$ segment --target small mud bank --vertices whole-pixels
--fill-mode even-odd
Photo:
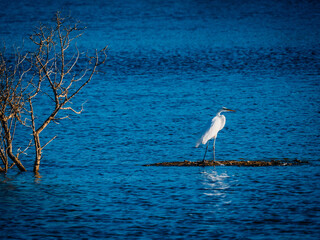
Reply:
[[[253,167],[274,166],[289,166],[306,164],[309,162],[305,161],[302,161],[297,159],[292,161],[286,160],[274,160],[268,161],[262,160],[246,161],[242,160],[236,161],[236,160],[214,161],[198,161],[194,162],[185,160],[186,161],[178,162],[165,162],[150,164],[142,165],[145,166],[204,166],[249,166]]]

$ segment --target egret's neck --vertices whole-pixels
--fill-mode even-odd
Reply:
[[[217,114],[217,116],[221,116],[219,115],[224,111],[219,111]]]

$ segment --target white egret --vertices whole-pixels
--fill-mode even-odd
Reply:
[[[220,114],[223,112],[235,112],[235,110],[228,109],[224,107],[220,109],[214,118],[210,121],[208,123],[203,134],[197,142],[195,147],[197,148],[200,144],[207,144],[203,160],[204,162],[207,151],[209,142],[213,137],[214,141],[213,144],[213,148],[214,162],[215,160],[215,143],[217,136],[218,132],[225,126],[226,120],[225,116]]]

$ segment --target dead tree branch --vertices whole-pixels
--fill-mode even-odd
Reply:
[[[34,83],[36,89],[28,98],[31,121],[31,126],[35,143],[36,155],[36,159],[34,165],[34,171],[38,172],[43,148],[57,137],[53,137],[49,142],[42,146],[40,142],[40,134],[52,121],[57,123],[58,120],[69,118],[68,114],[57,118],[58,112],[69,111],[79,115],[83,110],[83,104],[79,112],[70,106],[72,99],[90,82],[97,71],[97,67],[105,62],[107,56],[105,48],[100,51],[96,51],[93,57],[88,58],[80,52],[74,40],[82,36],[84,28],[79,27],[80,22],[72,23],[69,18],[63,18],[58,11],[55,16],[55,22],[53,27],[40,25],[36,32],[30,38],[37,47],[37,50],[33,53],[32,57],[35,68],[35,74],[34,78],[37,79]],[[44,93],[43,96],[46,96],[54,102],[52,110],[42,122],[36,122],[36,114],[33,106],[35,97],[36,99],[39,93]]]

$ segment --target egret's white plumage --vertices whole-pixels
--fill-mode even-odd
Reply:
[[[199,139],[197,142],[195,147],[197,147],[201,144],[207,144],[207,142],[213,138],[214,140],[213,149],[214,157],[214,161],[215,159],[215,141],[217,137],[218,132],[225,126],[226,120],[225,116],[220,114],[223,112],[231,112],[229,111],[235,112],[234,110],[228,109],[224,107],[223,108],[219,110],[216,116],[209,122],[208,123],[203,134]],[[203,160],[205,159],[206,154],[208,146],[209,145],[207,145],[205,154]]]
[[[195,147],[197,147],[201,144],[205,144],[204,145],[210,140],[213,138],[216,138],[219,131],[224,127],[226,120],[225,116],[224,115],[220,115],[220,111],[212,120],[208,122],[204,132],[197,142]]]

